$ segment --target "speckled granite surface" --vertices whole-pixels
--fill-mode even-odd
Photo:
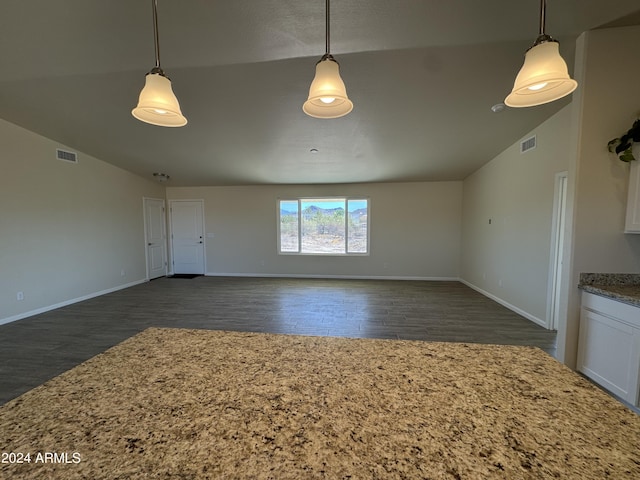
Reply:
[[[1,479],[307,479],[547,479],[640,479],[640,417],[537,348],[524,347],[434,343],[410,341],[334,338],[151,328],[16,399],[0,407],[0,435],[2,452],[31,453],[32,463],[0,464]],[[43,452],[59,455],[49,457],[67,463],[33,462]]]
[[[587,292],[603,296],[635,306],[640,307],[640,274],[618,274],[596,273],[582,273],[580,276],[579,288]]]

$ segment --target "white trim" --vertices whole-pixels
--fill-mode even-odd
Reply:
[[[165,265],[164,272],[164,276],[167,276],[169,268],[169,262],[167,248],[167,218],[166,203],[164,199],[143,196],[143,212],[144,234],[145,265],[146,273],[146,280],[150,281],[151,279],[149,275],[149,250],[147,234],[148,234],[147,227],[147,200],[159,201],[162,202],[163,216],[163,232],[164,246],[163,244]],[[157,279],[161,277],[153,277]]]
[[[149,270],[149,261],[148,246],[147,233],[148,235],[147,228],[147,197],[143,196],[142,201],[143,199],[143,216],[144,238],[145,265],[145,276],[147,281],[150,281]],[[165,268],[165,273],[167,270]]]
[[[460,282],[466,285],[476,291],[507,308],[529,320],[543,327],[547,328],[546,322],[544,320],[540,319],[494,295],[462,279],[459,279]]]
[[[559,304],[560,300],[560,287],[563,271],[563,258],[565,238],[565,226],[567,214],[566,208],[567,202],[568,172],[564,171],[555,174],[554,185],[554,196],[552,220],[552,230],[550,246],[550,260],[548,278],[547,305],[547,320],[544,326],[549,329],[558,329],[560,313]]]
[[[148,281],[145,279],[140,280],[117,286],[112,288],[89,294],[55,304],[33,310],[2,319],[0,319],[0,325],[6,324],[32,316],[40,314],[76,303],[124,289],[147,282]]]
[[[306,278],[329,279],[341,279],[376,280],[392,280],[425,281],[460,281],[459,277],[431,277],[409,276],[381,276],[337,275],[298,274],[281,274],[259,273],[233,273],[207,272],[204,276],[215,277],[254,277],[258,278],[262,277],[267,278]]]

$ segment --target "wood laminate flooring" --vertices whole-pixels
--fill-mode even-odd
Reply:
[[[163,278],[4,325],[0,326],[0,405],[149,327],[171,327],[309,335],[376,338],[537,346],[554,356],[556,345],[556,332],[547,330],[500,305],[459,282],[326,279],[198,277],[193,279]]]

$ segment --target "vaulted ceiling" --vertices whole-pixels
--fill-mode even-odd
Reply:
[[[170,186],[459,180],[467,176],[568,103],[570,98],[543,106],[492,113],[491,106],[504,100],[523,61],[524,52],[538,36],[539,0],[332,0],[331,5],[331,52],[337,60],[355,110],[343,118],[328,120],[309,118],[302,111],[316,63],[325,51],[325,2],[321,0],[269,0],[253,1],[157,0],[161,61],[189,123],[184,128],[163,128],[141,123],[131,116],[146,75],[155,64],[151,0],[2,0],[0,19],[0,117],[80,151],[149,178],[154,171],[171,175]],[[561,53],[572,71],[576,39],[581,32],[599,27],[640,23],[638,0],[548,0],[546,31],[560,41]]]

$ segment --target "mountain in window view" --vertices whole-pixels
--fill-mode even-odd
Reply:
[[[340,212],[344,212],[344,208],[340,207],[334,208],[322,208],[315,205],[311,205],[302,210],[302,215],[307,217],[315,215],[319,213],[324,214],[330,215],[334,213]],[[367,208],[360,208],[350,212],[350,215],[358,217],[365,216],[367,215]],[[292,211],[280,208],[280,216],[293,216],[297,215],[297,211]]]

